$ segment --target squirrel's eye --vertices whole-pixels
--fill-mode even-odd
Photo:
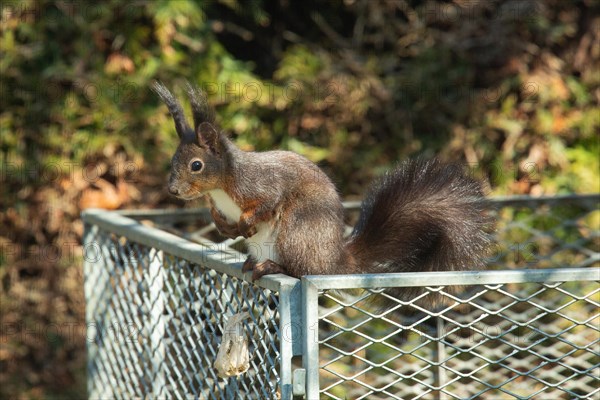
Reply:
[[[203,165],[201,161],[193,161],[191,164],[191,170],[194,172],[200,171],[202,169]]]

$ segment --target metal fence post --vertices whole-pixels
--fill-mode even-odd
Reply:
[[[98,305],[104,303],[98,297],[98,293],[97,288],[104,286],[102,281],[98,277],[102,272],[102,266],[97,264],[101,259],[101,251],[100,246],[93,240],[97,237],[98,231],[98,226],[85,224],[83,239],[83,258],[84,282],[84,294],[87,302],[86,309],[86,343],[88,358],[88,367],[87,382],[88,396],[98,395],[95,391],[97,376],[98,372],[94,364],[95,360],[99,357],[99,350],[95,342],[95,336],[90,341],[90,330],[94,327],[97,336],[99,327],[96,326],[95,318],[98,311]]]
[[[164,372],[165,354],[165,348],[164,343],[166,328],[165,321],[163,315],[165,304],[163,291],[164,285],[163,253],[162,251],[151,248],[148,255],[149,263],[148,267],[144,273],[144,278],[148,282],[149,290],[149,298],[151,306],[149,311],[150,327],[150,342],[152,373],[152,397],[166,396],[166,384]]]
[[[301,354],[301,348],[302,344],[301,339],[301,293],[300,282],[294,279],[290,279],[290,283],[282,283],[279,293],[280,299],[280,332],[281,336],[280,340],[281,352],[280,378],[281,400],[287,400],[292,398],[292,358],[296,355]]]
[[[319,324],[318,305],[318,288],[310,281],[310,277],[302,277],[303,307],[303,367],[306,371],[306,400],[319,400],[319,341],[318,328]]]
[[[86,343],[88,358],[88,397],[93,398],[99,398],[114,397],[116,385],[115,378],[112,370],[105,367],[109,362],[111,354],[114,344],[109,335],[109,331],[112,327],[109,320],[111,299],[114,295],[114,289],[110,280],[115,267],[111,257],[110,248],[100,241],[104,237],[98,226],[93,224],[86,224],[84,229],[83,246],[84,272],[84,292],[86,300]]]

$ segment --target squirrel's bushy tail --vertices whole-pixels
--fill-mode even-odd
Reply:
[[[422,272],[478,269],[482,267],[490,239],[486,229],[490,224],[490,217],[485,213],[486,203],[480,182],[466,175],[460,165],[442,163],[438,160],[419,160],[404,161],[373,185],[363,203],[359,220],[347,244],[347,249],[362,271],[371,273],[394,272]],[[399,289],[392,292],[395,296],[404,298],[416,291]]]

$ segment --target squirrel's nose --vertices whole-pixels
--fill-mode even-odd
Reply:
[[[178,195],[179,191],[175,186],[171,186],[171,184],[168,188],[169,193],[173,195]]]

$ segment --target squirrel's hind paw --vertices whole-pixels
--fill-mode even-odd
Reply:
[[[265,275],[281,273],[285,274],[286,272],[284,268],[278,264],[271,260],[268,259],[259,263],[254,267],[253,274],[253,280],[261,279],[260,278]]]
[[[250,255],[243,264],[242,271],[243,272],[253,271],[252,278],[253,281],[259,279],[265,275],[281,273],[285,274],[286,272],[284,268],[275,262],[268,259],[259,263],[254,259]]]

